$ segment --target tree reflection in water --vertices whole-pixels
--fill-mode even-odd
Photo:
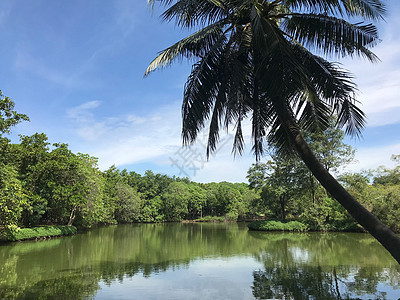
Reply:
[[[150,224],[146,225],[122,225],[94,229],[84,234],[40,242],[27,242],[0,246],[0,299],[83,299],[110,296],[120,300],[121,293],[128,296],[141,291],[143,297],[157,299],[157,295],[179,298],[183,296],[173,292],[185,292],[186,299],[246,299],[252,296],[259,299],[346,299],[350,298],[373,299],[397,299],[400,294],[400,269],[392,257],[375,241],[368,235],[358,234],[332,234],[311,233],[303,234],[248,232],[244,226],[233,224]],[[169,290],[158,284],[161,277],[170,285]],[[224,261],[223,267],[218,266],[218,260]],[[105,289],[109,294],[103,295]],[[136,288],[131,283],[137,283]],[[142,282],[148,283],[143,287]]]
[[[268,268],[264,270],[255,271],[253,274],[254,279],[252,288],[254,297],[258,299],[361,299],[393,299],[394,295],[377,289],[378,284],[382,278],[383,274],[374,272],[365,268],[359,268],[354,274],[346,271],[342,272],[341,268],[332,268],[329,270],[324,270],[320,267],[302,266],[304,267]]]
[[[252,235],[260,240],[267,237],[275,242],[269,244],[256,255],[257,260],[263,264],[265,268],[253,272],[253,283],[252,288],[253,296],[257,299],[388,299],[398,299],[400,292],[400,267],[389,260],[384,259],[385,255],[383,248],[370,242],[370,237],[366,235],[338,234],[278,234],[266,236],[256,233]]]

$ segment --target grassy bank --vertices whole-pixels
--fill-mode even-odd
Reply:
[[[212,216],[208,216],[204,217],[192,220],[183,220],[180,222],[185,223],[202,223],[200,222],[209,223],[217,223],[224,222],[226,221],[225,217],[221,216],[222,217]]]
[[[35,239],[45,238],[49,237],[69,235],[75,234],[77,232],[77,228],[73,226],[40,226],[42,227],[25,228],[21,228],[16,230],[12,230],[4,228],[5,229],[0,229],[0,242],[9,242],[22,240]]]
[[[265,231],[293,231],[302,232],[307,231],[309,230],[308,226],[300,222],[296,221],[292,221],[285,223],[278,221],[269,221],[263,220],[259,221],[255,221],[247,225],[250,230]]]
[[[212,216],[207,216],[194,220],[197,222],[223,222],[225,221],[225,217],[221,216],[222,217]]]

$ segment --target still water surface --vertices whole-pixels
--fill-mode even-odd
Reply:
[[[95,229],[83,234],[40,242],[24,242],[0,246],[0,298],[65,299],[97,298],[102,299],[298,299],[398,299],[400,295],[400,269],[393,258],[372,238],[366,234],[332,233],[310,233],[306,234],[251,232],[242,224],[139,224],[113,226]]]

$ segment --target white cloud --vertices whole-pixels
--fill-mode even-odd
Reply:
[[[390,159],[392,154],[400,154],[400,143],[380,147],[358,148],[355,156],[356,162],[353,163],[347,166],[346,171],[358,171],[363,170],[374,169],[382,165],[391,168],[395,167],[395,163]]]
[[[161,169],[181,177],[188,176],[193,180],[200,182],[220,181],[245,182],[248,168],[255,161],[248,149],[244,156],[234,158],[231,152],[233,134],[222,134],[217,152],[207,162],[205,146],[207,138],[201,133],[196,144],[189,150],[182,149],[181,130],[180,101],[170,105],[158,108],[140,115],[136,112],[128,112],[124,115],[100,117],[96,113],[96,109],[101,105],[101,101],[89,101],[66,111],[78,139],[71,143],[71,147],[75,149],[74,144],[79,145],[79,151],[88,153],[99,158],[99,165],[102,170],[106,169],[112,165],[121,166],[139,163],[149,163],[159,165]],[[180,170],[177,166],[173,166],[171,159],[178,160],[180,165],[185,164],[184,168]],[[178,153],[186,153],[186,162]]]
[[[374,53],[380,58],[381,62],[374,64],[362,59],[351,59],[347,58],[343,60],[344,66],[353,73],[360,92],[358,97],[362,104],[361,107],[368,116],[368,126],[381,126],[400,122],[400,32],[398,29],[400,25],[400,21],[393,16],[389,19],[387,24],[381,24],[384,29],[382,36],[382,42],[373,49]],[[397,12],[392,12],[394,16]]]
[[[80,149],[84,148],[89,153],[99,158],[99,164],[101,169],[105,169],[112,165],[124,165],[147,161],[151,161],[161,156],[170,154],[172,148],[180,146],[180,121],[179,104],[175,103],[171,105],[162,107],[158,110],[151,111],[147,114],[139,117],[134,113],[130,113],[118,116],[104,117],[100,117],[92,111],[100,105],[100,101],[91,101],[68,110],[67,115],[70,119],[79,140],[74,142],[80,145]]]
[[[102,104],[100,103],[102,102],[94,100],[96,101],[90,101],[82,104],[76,107],[71,108],[67,110],[67,115],[68,117],[76,120],[82,122],[86,122],[93,118],[93,114],[90,110],[98,107]]]

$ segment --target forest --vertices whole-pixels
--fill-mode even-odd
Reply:
[[[121,170],[113,166],[104,171],[99,170],[96,158],[86,154],[72,152],[65,143],[50,143],[45,133],[36,133],[30,136],[20,135],[19,143],[12,143],[7,136],[13,126],[20,122],[30,120],[27,116],[14,111],[14,103],[10,98],[0,95],[0,226],[13,229],[43,225],[73,225],[79,228],[88,228],[99,225],[140,222],[177,222],[185,220],[210,221],[236,221],[260,219],[302,222],[309,230],[324,231],[358,231],[362,229],[317,181],[299,158],[276,152],[269,152],[270,161],[255,163],[249,168],[247,178],[249,183],[233,183],[225,182],[197,183],[186,178],[172,177],[147,171],[142,175],[133,171]],[[344,172],[345,168],[354,158],[354,149],[344,143],[344,133],[331,125],[324,133],[304,133],[308,142],[328,171],[332,171],[352,195],[393,230],[400,232],[400,155],[391,156],[397,166],[391,169],[382,166],[377,169],[354,173]]]

